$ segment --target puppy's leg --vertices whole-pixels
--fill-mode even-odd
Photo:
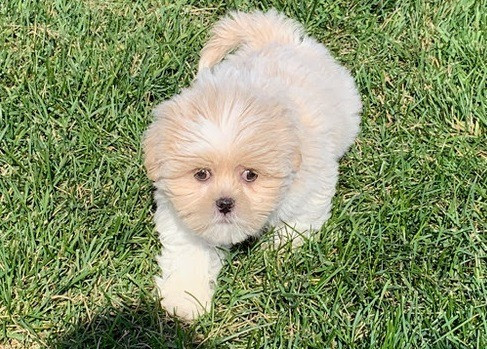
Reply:
[[[209,309],[214,291],[217,276],[221,268],[221,252],[215,247],[209,245],[202,240],[174,224],[168,224],[164,222],[165,229],[160,230],[160,237],[164,246],[161,254],[157,259],[158,263],[162,270],[162,277],[155,277],[156,283],[161,300],[161,304],[164,309],[186,321],[191,321]]]
[[[268,247],[279,248],[289,243],[293,249],[302,246],[306,239],[312,238],[313,234],[321,228],[321,224],[313,223],[311,221],[308,217],[296,217],[296,220],[286,222],[282,222],[274,227],[274,232],[269,242],[264,244],[263,247]]]
[[[281,247],[288,243],[291,243],[292,248],[296,248],[302,246],[306,239],[310,238],[315,230],[310,224],[303,223],[294,221],[296,222],[283,222],[274,228],[274,233],[271,239],[269,246],[277,248]]]
[[[270,244],[278,247],[292,241],[292,247],[299,247],[317,231],[319,231],[330,215],[332,204],[332,199],[335,193],[335,189],[338,178],[338,162],[332,157],[329,152],[324,151],[318,155],[320,156],[307,161],[315,164],[305,170],[301,169],[304,173],[291,187],[283,204],[274,222],[275,226],[275,233]]]
[[[208,310],[211,304],[211,300],[213,295],[217,275],[221,267],[220,259],[217,252],[212,247],[188,243],[189,244],[175,246],[165,245],[161,255],[157,260],[163,272],[163,277],[156,277],[156,282],[161,300],[162,307],[172,314],[189,321],[194,319]]]
[[[293,248],[301,246],[307,239],[311,238],[316,231],[320,230],[322,226],[330,216],[332,204],[331,200],[335,192],[335,188],[333,184],[332,186],[324,186],[321,191],[308,196],[308,200],[300,206],[300,211],[291,218],[276,224],[270,244],[275,247],[279,247],[289,242],[291,242]]]

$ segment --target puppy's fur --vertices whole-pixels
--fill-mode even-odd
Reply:
[[[335,61],[324,46],[306,35],[299,24],[272,10],[266,13],[258,12],[248,13],[234,12],[217,23],[208,42],[202,51],[197,77],[191,86],[154,109],[155,119],[147,131],[144,139],[145,163],[149,178],[155,182],[157,207],[155,222],[164,248],[158,260],[164,276],[155,278],[163,307],[172,313],[189,320],[204,312],[210,304],[217,276],[221,266],[220,247],[234,244],[259,234],[265,227],[274,226],[276,234],[274,241],[278,244],[290,239],[298,245],[301,238],[320,228],[329,215],[338,175],[338,160],[352,143],[359,130],[361,103],[355,84],[348,71]],[[225,212],[215,204],[221,198],[231,199],[233,204]]]

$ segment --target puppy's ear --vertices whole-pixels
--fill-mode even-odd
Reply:
[[[166,103],[163,103],[157,106],[153,112],[155,119],[144,134],[143,143],[144,159],[144,163],[149,180],[156,181],[160,179],[162,170],[164,149],[163,150],[164,132],[163,134],[164,126],[164,115],[166,111]]]
[[[279,110],[278,114],[281,121],[284,117],[288,122],[287,127],[287,133],[289,137],[287,144],[291,146],[292,151],[291,156],[291,164],[293,172],[298,172],[301,166],[302,161],[301,144],[301,140],[295,136],[299,133],[296,127],[297,127],[292,120],[298,120],[297,112],[292,108],[286,107]]]
[[[298,172],[301,166],[302,160],[302,155],[299,147],[295,147],[297,148],[294,150],[292,166],[293,166],[293,170],[294,172]]]

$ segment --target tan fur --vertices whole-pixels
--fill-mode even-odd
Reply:
[[[164,188],[175,209],[188,227],[198,233],[204,235],[214,222],[215,201],[222,196],[233,196],[236,201],[235,213],[238,217],[235,223],[258,230],[263,225],[281,195],[282,180],[289,172],[298,170],[301,157],[298,147],[295,127],[291,118],[285,115],[293,113],[277,102],[267,98],[263,99],[250,95],[243,89],[239,91],[213,88],[209,83],[203,91],[185,91],[173,100],[163,104],[155,111],[156,119],[147,132],[144,143],[145,163],[149,177],[155,181],[164,180]],[[201,122],[202,118],[220,128],[224,122],[232,123],[234,135],[230,143],[222,145],[223,149],[214,147],[192,131],[195,122]],[[241,179],[241,173],[250,167],[259,173],[259,180],[254,183],[247,183]],[[194,173],[200,168],[210,168],[213,175],[210,181],[202,182],[195,180]],[[232,101],[231,106],[225,103],[230,97]]]
[[[216,24],[212,29],[210,39],[202,50],[199,65],[199,70],[212,67],[223,59],[226,54],[238,47],[256,50],[265,46],[270,42],[282,44],[287,44],[299,41],[303,33],[302,28],[293,21],[280,15],[274,11],[270,11],[267,13],[256,11],[251,13],[231,13]]]

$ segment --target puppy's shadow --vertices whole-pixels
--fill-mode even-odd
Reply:
[[[62,349],[88,348],[201,348],[214,347],[211,341],[207,341],[201,333],[201,326],[196,322],[196,327],[186,324],[168,316],[155,299],[148,297],[143,297],[139,299],[128,299],[116,305],[110,302],[103,310],[85,317],[61,333],[53,335],[46,340],[49,348]],[[229,252],[232,257],[249,255],[258,243],[258,239],[249,239],[235,246]]]
[[[123,304],[117,308],[110,306],[99,313],[93,315],[88,319],[82,320],[70,330],[48,340],[49,348],[63,349],[84,348],[178,348],[197,347],[201,342],[201,338],[197,338],[195,330],[183,323],[175,321],[166,315],[154,300],[140,300],[137,304]]]

